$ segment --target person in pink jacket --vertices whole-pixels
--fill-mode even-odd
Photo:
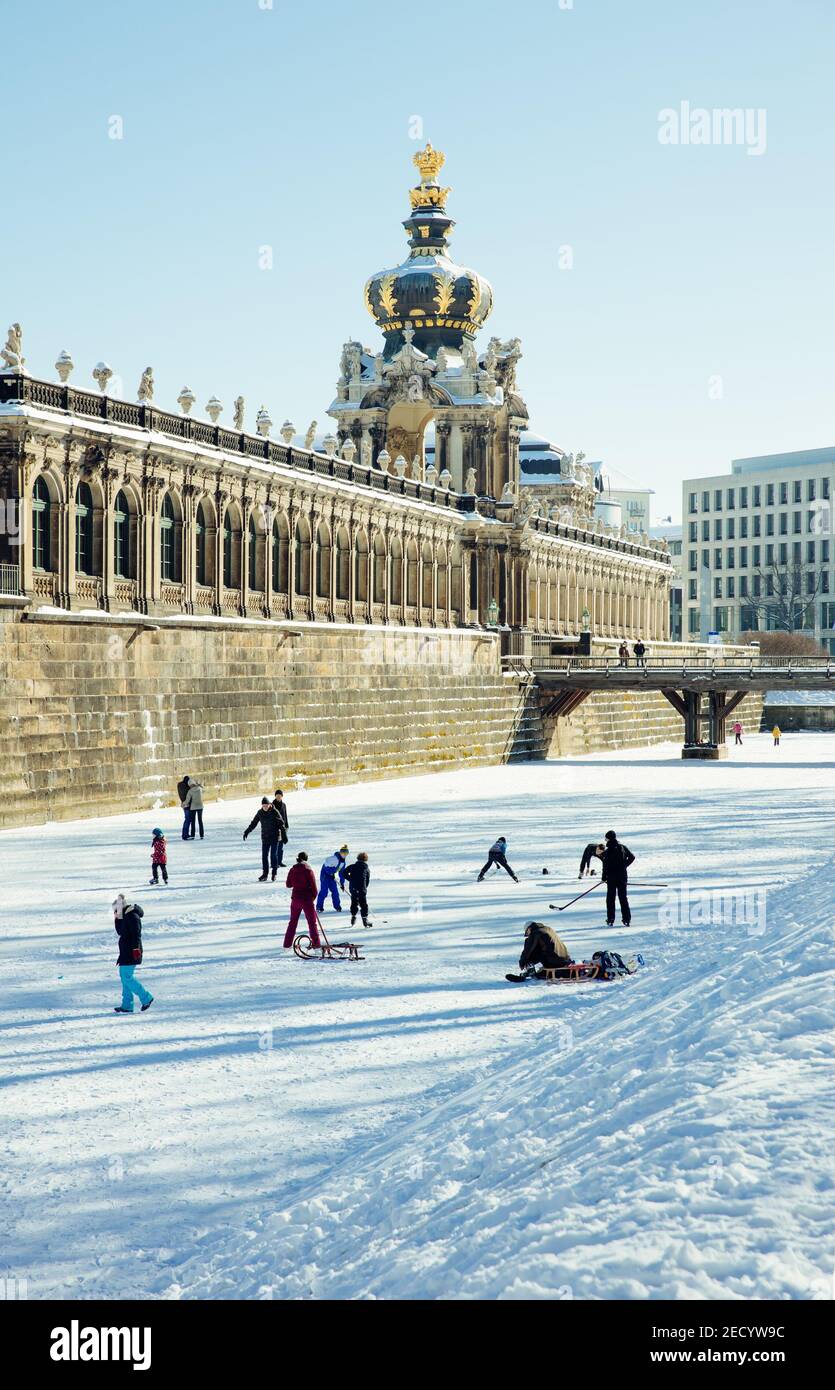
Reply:
[[[292,948],[300,915],[304,913],[308,924],[311,943],[314,948],[319,948],[320,942],[316,909],[317,884],[315,875],[307,861],[309,856],[303,851],[297,855],[297,860],[288,874],[286,884],[291,890],[290,916],[283,943],[285,949]]]

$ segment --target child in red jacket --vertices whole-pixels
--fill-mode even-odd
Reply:
[[[165,836],[160,828],[155,828],[152,832],[152,878],[149,883],[156,885],[159,881],[158,873],[161,868],[163,883],[168,884],[167,861],[167,850]]]
[[[292,948],[300,915],[303,911],[308,924],[311,944],[315,949],[319,948],[320,942],[315,904],[317,889],[315,874],[307,862],[309,856],[303,851],[297,855],[296,864],[291,868],[286,880],[286,885],[291,888],[290,916],[283,943],[285,949]]]

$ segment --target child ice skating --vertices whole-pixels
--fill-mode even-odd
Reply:
[[[304,912],[309,928],[309,933],[312,946],[318,950],[320,943],[317,914],[315,904],[317,888],[315,875],[307,862],[309,856],[303,851],[297,855],[296,864],[290,869],[285,884],[291,888],[290,916],[283,943],[285,949],[292,948],[300,915]]]
[[[163,884],[168,884],[167,859],[167,849],[165,836],[160,828],[155,828],[152,832],[152,856],[151,860],[152,874],[151,884],[155,885],[159,884],[159,874],[161,870]]]
[[[144,914],[140,905],[126,902],[124,895],[120,893],[113,902],[114,916],[114,925],[119,941],[118,969],[122,986],[122,1003],[113,1010],[118,1013],[129,1014],[134,1012],[133,996],[138,996],[142,1012],[147,1011],[153,1001],[153,997],[136,977],[134,973],[143,960],[141,933],[141,920]]]
[[[319,891],[316,906],[317,912],[322,912],[329,895],[335,911],[342,912],[342,906],[337,884],[344,889],[345,885],[348,845],[343,845],[340,849],[329,856],[321,866]]]
[[[360,851],[355,862],[346,869],[345,876],[349,886],[350,896],[351,924],[355,923],[359,911],[364,927],[372,926],[368,919],[369,913],[367,898],[367,891],[370,880],[370,872],[368,864],[368,854]]]

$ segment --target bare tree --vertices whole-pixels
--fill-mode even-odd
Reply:
[[[757,570],[763,592],[758,596],[748,598],[748,606],[756,612],[758,622],[770,623],[772,630],[793,633],[807,627],[807,619],[823,586],[825,569],[814,571],[799,564],[781,565],[775,561],[767,568]]]

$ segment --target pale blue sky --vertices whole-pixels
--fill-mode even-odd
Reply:
[[[81,384],[102,356],[122,377],[132,399],[143,367],[154,366],[159,404],[171,407],[184,383],[205,399],[245,394],[249,427],[263,401],[278,426],[288,414],[302,430],[314,416],[324,424],[343,340],[381,341],[362,304],[368,274],[403,259],[415,140],[409,139],[409,118],[421,116],[427,138],[446,152],[456,259],[481,271],[494,285],[496,307],[484,333],[523,339],[519,380],[537,430],[654,486],[657,515],[679,512],[682,477],[722,470],[734,456],[829,445],[835,441],[835,297],[832,270],[835,5],[826,0],[577,0],[569,10],[554,0],[433,4],[312,1],[262,10],[257,0],[85,0],[81,5],[47,2],[3,9],[4,153],[0,327],[19,319],[30,370],[49,377],[59,348],[70,348]],[[686,100],[694,106],[766,108],[768,145],[761,158],[739,147],[671,147],[658,144],[658,112]],[[273,245],[274,269],[259,270],[258,249]],[[559,270],[559,247],[573,247],[574,270]],[[124,120],[124,140],[108,139],[108,119]],[[721,375],[723,399],[710,399],[708,382]]]

